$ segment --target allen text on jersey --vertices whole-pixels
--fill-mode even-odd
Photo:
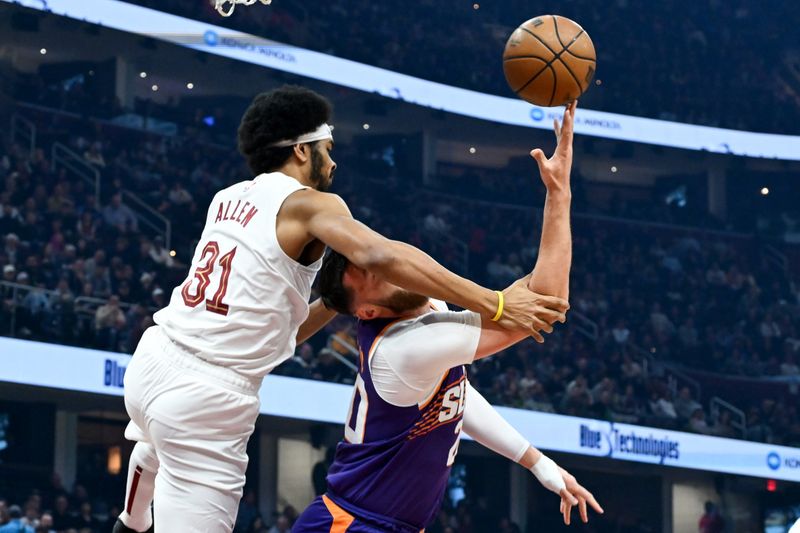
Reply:
[[[228,201],[219,203],[218,212],[215,220],[215,224],[221,221],[235,221],[245,227],[258,211],[256,207],[251,205],[249,201],[245,202],[243,205],[239,199],[232,209],[232,201]]]

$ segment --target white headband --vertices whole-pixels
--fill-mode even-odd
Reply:
[[[281,140],[270,145],[272,147],[287,147],[303,143],[307,143],[327,139],[333,140],[333,136],[332,133],[333,127],[324,122],[315,131],[300,135],[294,139]]]

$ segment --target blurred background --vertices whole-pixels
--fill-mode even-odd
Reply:
[[[673,463],[583,450],[577,432],[551,454],[597,496],[607,513],[570,529],[588,532],[785,532],[800,515],[800,362],[800,152],[773,159],[735,155],[736,150],[674,148],[675,142],[641,143],[626,129],[632,117],[648,117],[651,131],[679,122],[699,146],[711,127],[767,134],[776,150],[800,144],[800,3],[774,0],[631,1],[494,2],[273,0],[272,5],[238,6],[231,18],[221,18],[206,0],[92,0],[80,5],[94,16],[62,16],[70,1],[0,1],[0,414],[0,526],[18,513],[37,531],[109,532],[122,503],[130,444],[122,435],[127,421],[119,387],[127,358],[174,286],[185,278],[211,196],[225,185],[251,178],[234,145],[239,118],[255,94],[286,83],[303,84],[325,95],[334,103],[336,191],[347,201],[356,217],[383,234],[419,246],[454,271],[491,287],[503,287],[528,272],[536,260],[544,192],[528,150],[536,146],[551,152],[555,139],[534,109],[529,127],[482,120],[404,101],[400,87],[366,92],[322,74],[322,66],[348,60],[463,89],[510,98],[500,59],[506,38],[520,22],[550,12],[577,20],[590,33],[598,53],[596,83],[581,100],[572,180],[574,252],[570,320],[540,345],[528,341],[470,367],[470,381],[495,405],[512,408],[530,439],[588,423],[600,428],[624,427],[701,452]],[[291,415],[270,404],[250,442],[248,479],[235,532],[284,532],[320,489],[347,408],[333,402],[333,415]],[[467,441],[456,462],[442,515],[429,532],[561,532],[557,500],[523,470]],[[323,412],[331,397],[347,399],[355,374],[354,323],[342,316],[306,344],[265,383],[316,402]],[[581,111],[603,111],[612,131],[619,124],[629,137],[581,133]],[[125,21],[142,31],[120,31],[108,22],[124,6],[139,5]],[[286,63],[281,69],[261,66],[244,56],[270,56]],[[294,46],[324,54],[319,71],[303,52]],[[452,91],[468,107],[473,93]]]

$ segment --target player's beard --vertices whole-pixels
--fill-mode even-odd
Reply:
[[[389,296],[376,304],[387,308],[398,315],[410,311],[415,310],[422,306],[427,304],[429,300],[427,296],[400,289],[398,289]]]
[[[322,154],[315,147],[311,152],[311,173],[310,178],[317,191],[327,192],[332,184],[334,171],[332,170],[330,174],[326,177],[323,170],[324,162]]]

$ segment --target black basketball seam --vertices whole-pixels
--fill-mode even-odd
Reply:
[[[551,62],[549,62],[543,67],[535,74],[524,84],[518,89],[514,91],[517,94],[523,90],[548,68],[551,64]]]
[[[503,61],[504,62],[517,59],[537,59],[545,62],[545,65],[530,78],[523,86],[516,90],[512,89],[517,94],[531,83],[546,69],[549,64],[547,59],[539,56],[533,55],[526,55],[522,56],[516,56],[504,58]]]
[[[547,68],[550,68],[553,74],[553,86],[550,99],[547,107],[552,107],[552,103],[555,95],[557,84],[558,77],[557,76],[551,64],[548,64]]]
[[[556,37],[559,43],[562,47],[562,52],[567,51],[568,47],[575,43],[578,38],[583,33],[583,29],[573,38],[569,45],[565,45],[561,39],[557,23],[557,18],[554,16],[552,16]],[[585,90],[575,74],[567,63],[559,55],[557,58],[567,70],[577,84],[580,91],[582,94]]]
[[[534,33],[527,29],[527,28],[520,26],[520,30],[521,29],[536,39],[543,45],[553,54],[557,57],[561,52],[557,53],[545,42],[538,36]]]
[[[582,28],[581,31],[576,34],[572,39],[569,44],[565,44],[561,39],[557,24],[557,20],[556,16],[552,16],[554,24],[554,28],[558,42],[562,46],[564,50],[568,50],[569,47],[573,45],[582,34],[586,32]]]
[[[574,53],[568,49],[564,50],[570,55],[576,58],[588,61],[592,61],[592,62],[596,63],[596,59],[592,59],[592,58],[579,55]]]
[[[524,59],[531,58],[538,59],[547,63],[548,59],[540,56],[534,55],[522,55],[520,56],[511,56],[504,58],[504,62],[505,61],[516,59]]]
[[[523,90],[539,76],[543,72],[552,65],[553,61],[558,58],[559,54],[555,52],[543,41],[537,36],[526,28],[520,26],[520,29],[528,33],[535,38],[542,44],[552,53],[554,57],[549,61],[532,77],[522,86],[518,89],[514,91],[517,94]],[[554,82],[554,88],[556,83],[555,78],[556,76],[554,70],[551,68],[553,70]],[[555,89],[553,89],[553,94],[550,101],[551,103],[554,96]],[[543,60],[545,59],[539,58]]]
[[[579,37],[585,33],[585,30],[581,29],[572,39],[569,44],[564,44],[560,37],[560,33],[557,26],[557,20],[555,16],[553,16],[554,27],[556,34],[557,39],[562,46],[563,50],[574,57],[585,60],[596,62],[596,59],[594,59],[576,54],[570,51],[569,49],[579,38]]]

